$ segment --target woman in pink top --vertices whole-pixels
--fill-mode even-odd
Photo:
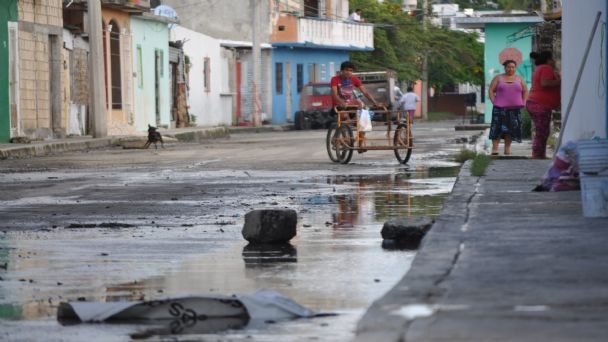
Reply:
[[[527,86],[525,82],[519,75],[515,74],[516,62],[512,60],[506,60],[503,64],[505,72],[494,77],[490,84],[488,92],[491,101],[493,105],[489,137],[492,141],[492,155],[498,155],[499,140],[504,138],[504,154],[507,155],[511,154],[511,142],[514,140],[521,143],[521,108],[523,108],[528,94]]]
[[[534,52],[530,53],[530,57],[535,60],[535,68],[532,77],[532,84],[530,94],[526,103],[526,107],[534,124],[534,135],[532,143],[532,158],[538,159],[542,159],[546,158],[546,150],[547,140],[550,134],[550,127],[552,110],[557,109],[560,105],[560,94],[561,78],[555,67],[555,62],[550,51],[543,51],[539,53]]]

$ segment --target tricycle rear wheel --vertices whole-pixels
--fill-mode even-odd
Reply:
[[[348,125],[344,124],[338,127],[336,123],[333,123],[328,130],[326,140],[326,146],[329,157],[334,162],[345,164],[349,163],[352,158],[353,152],[353,146],[354,138],[352,130]]]

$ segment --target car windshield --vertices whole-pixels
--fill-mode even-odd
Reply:
[[[320,96],[326,96],[331,95],[331,89],[329,85],[328,85],[322,84],[324,85],[313,85],[309,87],[306,87],[310,89],[306,89],[311,92],[305,95]]]

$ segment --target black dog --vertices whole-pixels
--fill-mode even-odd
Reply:
[[[156,149],[158,148],[156,143],[160,142],[161,143],[161,147],[164,148],[164,143],[161,135],[157,130],[157,128],[150,125],[148,125],[148,139],[144,146],[142,147],[145,149],[149,148],[150,144],[154,143]]]

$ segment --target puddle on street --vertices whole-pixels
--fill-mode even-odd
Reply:
[[[67,341],[122,341],[127,336],[147,338],[155,334],[159,339],[175,330],[141,325],[96,325],[84,324],[62,327],[54,318],[59,302],[80,300],[106,302],[164,298],[186,294],[223,295],[251,293],[261,288],[272,289],[318,313],[335,313],[339,315],[277,322],[249,322],[232,325],[228,321],[216,322],[218,327],[243,327],[219,332],[207,330],[183,329],[184,339],[193,340],[266,341],[350,341],[354,336],[355,326],[367,307],[396,284],[407,271],[416,251],[382,249],[380,233],[383,223],[391,218],[404,217],[437,216],[445,199],[449,195],[459,170],[459,166],[390,170],[386,173],[323,177],[304,180],[310,184],[320,184],[330,189],[321,195],[317,189],[298,189],[293,195],[293,205],[298,213],[298,235],[288,244],[270,247],[250,246],[241,237],[242,217],[222,226],[222,238],[202,239],[200,230],[188,227],[166,229],[162,227],[134,227],[50,230],[0,233],[0,266],[6,266],[7,270],[0,269],[0,328],[17,333],[25,340],[39,338],[41,333]],[[180,340],[179,335],[172,335],[173,340]]]

